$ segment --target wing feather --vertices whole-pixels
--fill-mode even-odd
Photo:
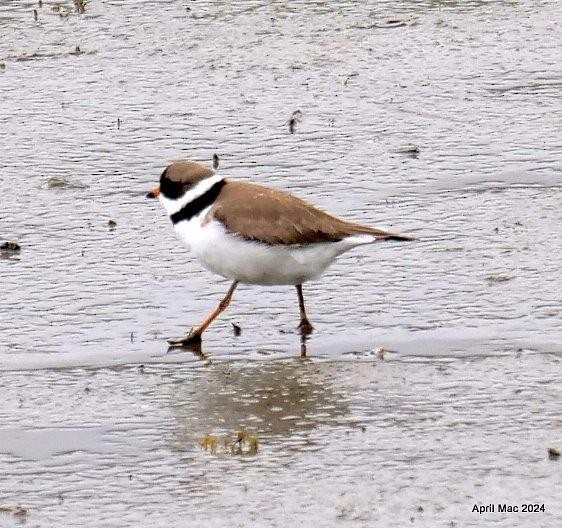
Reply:
[[[208,218],[220,221],[229,232],[237,234],[247,239],[261,242],[266,244],[297,245],[325,242],[336,242],[355,234],[371,234],[377,238],[405,240],[409,238],[337,218],[309,204],[303,200],[286,192],[245,182],[227,181],[214,205],[210,209]]]

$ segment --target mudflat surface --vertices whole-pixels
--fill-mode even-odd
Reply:
[[[0,253],[0,526],[289,526],[439,526],[556,527],[562,517],[561,462],[547,457],[548,447],[562,449],[561,199],[562,177],[560,25],[562,7],[556,0],[538,1],[306,2],[92,1],[80,15],[72,2],[12,2],[0,4],[0,241],[18,241],[22,251]],[[212,309],[229,284],[203,270],[176,238],[161,207],[143,198],[169,161],[185,157],[210,162],[214,153],[220,157],[219,173],[290,190],[338,215],[419,236],[413,244],[381,244],[344,255],[319,281],[304,286],[315,332],[306,343],[307,357],[302,359],[294,289],[241,286],[228,312],[209,330],[201,355],[167,350],[165,338],[181,335]],[[202,437],[235,439],[243,428],[258,438],[255,454],[201,448]],[[498,504],[517,505],[544,504],[544,513],[499,513]],[[286,121],[297,108],[304,114],[292,135]],[[494,513],[473,513],[473,505],[496,504]],[[235,337],[231,322],[243,331]]]

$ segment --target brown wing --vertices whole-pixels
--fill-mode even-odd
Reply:
[[[244,182],[228,181],[222,189],[218,199],[209,211],[209,218],[215,218],[225,225],[226,229],[247,239],[258,241],[268,244],[281,244],[285,245],[304,244],[319,242],[338,241],[355,234],[372,234],[379,238],[405,240],[409,238],[339,219],[286,192]]]

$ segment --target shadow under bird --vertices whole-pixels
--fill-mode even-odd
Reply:
[[[176,161],[167,167],[160,176],[160,185],[146,195],[150,198],[158,198],[169,216],[176,232],[205,268],[233,281],[226,295],[212,313],[198,326],[194,328],[184,337],[167,341],[173,346],[187,346],[200,343],[202,334],[229,305],[234,291],[239,283],[266,285],[292,285],[296,287],[300,311],[300,329],[303,335],[311,333],[313,328],[306,314],[302,289],[302,283],[319,277],[338,256],[357,246],[385,240],[408,241],[411,237],[374,228],[335,217],[286,192],[247,182],[232,180],[216,174],[210,167],[194,161]]]

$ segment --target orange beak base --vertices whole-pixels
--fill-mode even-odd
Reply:
[[[158,197],[160,193],[160,188],[158,187],[156,187],[151,190],[151,191],[147,193],[146,198],[156,198]]]

